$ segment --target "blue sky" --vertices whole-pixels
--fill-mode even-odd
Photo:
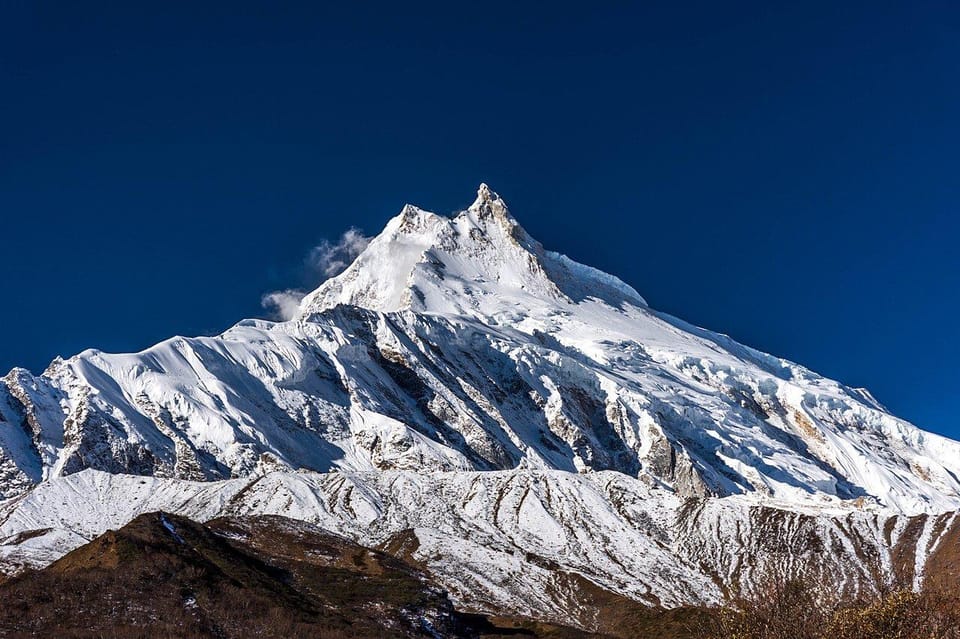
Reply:
[[[303,259],[314,245],[353,226],[374,234],[407,201],[444,213],[469,204],[479,181],[487,182],[504,196],[523,225],[547,246],[622,277],[661,309],[856,386],[866,386],[893,411],[928,429],[960,438],[958,381],[960,292],[958,197],[960,129],[960,10],[951,2],[661,3],[480,4],[320,3],[167,3],[163,5],[13,1],[0,7],[0,251],[4,271],[0,283],[0,370],[20,365],[40,371],[55,354],[70,355],[90,346],[112,351],[137,350],[173,334],[216,333],[244,316],[263,315],[259,297],[268,290],[306,285]]]

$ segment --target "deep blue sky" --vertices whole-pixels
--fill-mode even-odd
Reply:
[[[86,347],[135,351],[171,334],[217,333],[242,317],[264,314],[258,300],[267,290],[303,284],[302,259],[313,245],[354,225],[374,234],[407,201],[444,213],[470,203],[478,182],[486,181],[506,198],[521,223],[548,247],[623,277],[656,307],[857,386],[866,386],[895,412],[926,428],[960,438],[958,379],[960,295],[960,189],[960,10],[954,2],[665,3],[632,9],[618,2],[587,10],[586,3],[446,3],[432,6],[403,3],[257,4],[91,3],[26,1],[0,3],[0,370],[21,364],[39,372],[55,354],[71,355]]]

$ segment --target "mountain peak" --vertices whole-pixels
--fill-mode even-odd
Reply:
[[[481,183],[478,188],[477,195],[475,202],[471,205],[470,209],[479,209],[485,205],[489,205],[495,202],[502,202],[502,198],[485,183]]]
[[[343,273],[327,281],[302,301],[300,315],[307,315],[344,304],[385,312],[407,309],[422,312],[492,317],[501,315],[511,308],[541,308],[578,302],[592,297],[618,307],[625,303],[642,306],[646,303],[634,290],[616,278],[548,251],[525,231],[510,213],[504,200],[486,184],[480,184],[475,202],[451,219],[407,204]]]
[[[484,182],[478,188],[476,200],[463,213],[472,214],[480,223],[489,220],[495,220],[505,224],[509,228],[518,227],[516,220],[512,217],[504,200]]]

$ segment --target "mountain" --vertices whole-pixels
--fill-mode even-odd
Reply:
[[[853,575],[844,588],[876,587],[877,574],[919,582],[957,538],[955,513],[960,506],[960,444],[917,428],[887,412],[867,391],[850,387],[652,309],[634,289],[616,278],[545,249],[520,226],[499,196],[482,184],[473,205],[449,219],[407,204],[348,268],[303,298],[295,318],[283,323],[246,319],[217,337],[173,338],[137,354],[109,354],[91,350],[52,363],[40,376],[16,368],[0,381],[0,548],[8,570],[45,563],[146,511],[161,509],[202,520],[225,515],[275,514],[311,521],[366,545],[382,544],[407,530],[416,542],[418,557],[467,609],[556,618],[582,603],[582,592],[593,587],[657,607],[716,602],[751,585],[764,566],[788,564]]]
[[[302,522],[279,517],[225,518],[203,524],[156,511],[138,517],[118,530],[110,531],[64,556],[42,571],[24,573],[0,585],[0,636],[50,636],[78,638],[123,637],[275,637],[279,639],[309,638],[458,637],[464,638],[581,636],[561,627],[533,626],[514,620],[493,620],[457,612],[444,592],[431,583],[426,573],[385,553],[358,545]]]

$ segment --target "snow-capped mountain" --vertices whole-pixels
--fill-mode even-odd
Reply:
[[[213,517],[267,476],[294,494],[286,505],[300,516],[374,544],[413,527],[421,545],[452,561],[469,551],[503,553],[512,545],[633,598],[671,604],[722,596],[716,583],[735,571],[718,557],[685,556],[685,505],[695,500],[712,524],[697,524],[698,536],[732,518],[749,522],[754,507],[806,514],[827,539],[835,517],[853,517],[882,552],[892,552],[905,515],[946,513],[960,508],[960,443],[920,430],[889,413],[864,390],[854,389],[651,309],[635,290],[617,278],[546,250],[517,223],[500,197],[482,184],[475,203],[451,219],[407,205],[345,270],[305,297],[291,321],[244,320],[218,337],[173,338],[137,354],[108,354],[93,350],[53,363],[39,376],[17,368],[0,381],[0,500],[0,534],[10,539],[35,525],[61,531],[36,556],[66,552],[94,529],[51,525],[61,507],[41,496],[86,486],[93,501],[126,485],[163,486],[164,494],[184,494],[161,504],[170,511]],[[365,510],[338,509],[329,503],[328,482],[351,482]],[[538,498],[515,497],[515,527],[505,534],[497,509],[518,484]],[[918,571],[951,520],[931,530],[916,553]],[[648,572],[669,564],[683,586],[656,585]],[[584,525],[592,537],[581,539],[568,515],[579,510],[599,515]],[[603,562],[574,548],[600,543],[614,560]],[[117,475],[91,483],[74,475],[87,469]],[[446,520],[472,522],[445,526],[425,513],[453,508]],[[260,511],[281,510],[272,494],[261,494]],[[26,545],[3,551],[10,561],[27,556]],[[129,474],[179,480],[136,484]],[[461,593],[488,592],[473,578]],[[94,509],[109,526],[126,523]],[[527,559],[516,559],[519,571],[537,568]],[[215,502],[190,505],[199,491]],[[40,502],[45,512],[22,517]],[[117,506],[127,520],[139,513]]]

